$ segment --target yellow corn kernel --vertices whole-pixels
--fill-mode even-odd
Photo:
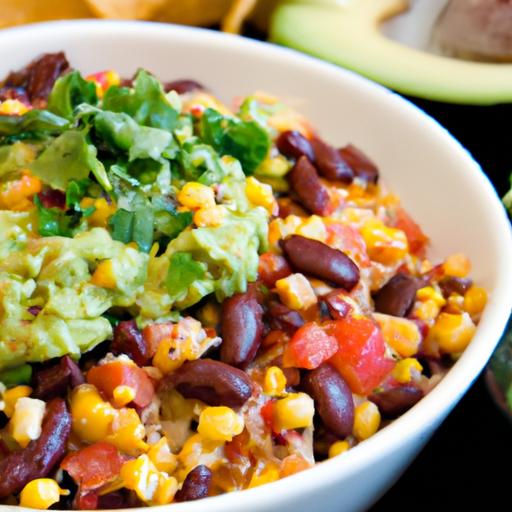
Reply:
[[[192,209],[207,208],[211,208],[215,206],[215,197],[213,189],[211,187],[195,182],[187,182],[178,194],[177,198],[181,205]]]
[[[301,235],[308,238],[317,240],[323,242],[325,242],[327,238],[327,232],[326,227],[321,217],[316,215],[312,215],[305,220],[295,231],[296,234]]]
[[[397,362],[392,372],[393,378],[400,383],[406,384],[411,381],[415,372],[417,373],[421,373],[423,369],[422,365],[414,358],[406,358]]]
[[[4,407],[3,411],[7,417],[11,417],[14,412],[15,405],[18,399],[24,397],[29,397],[32,392],[32,387],[25,385],[20,385],[9,389],[5,391],[2,398],[4,403]]]
[[[171,357],[171,354],[174,355],[176,347],[176,340],[169,338],[161,341],[158,346],[152,361],[153,366],[157,368],[165,375],[166,375],[177,369],[185,361],[180,358]]]
[[[384,338],[387,344],[397,352],[402,357],[408,357],[417,353],[422,337],[418,327],[414,322],[405,318],[401,318],[383,314],[376,313],[374,316],[381,329]]]
[[[177,466],[177,456],[171,452],[169,445],[167,441],[166,437],[162,437],[159,441],[150,447],[147,453],[150,459],[159,471],[163,471],[169,474],[173,473]]]
[[[254,205],[263,207],[271,214],[277,214],[277,203],[273,194],[272,187],[269,185],[262,183],[253,177],[246,178],[246,194],[249,201]]]
[[[304,393],[291,393],[285,397],[276,401],[274,407],[274,424],[278,430],[289,429],[305,428],[312,425],[315,410],[313,401],[311,397]]]
[[[265,394],[275,397],[281,396],[285,393],[286,383],[286,378],[281,368],[274,366],[268,368],[265,374],[263,388]]]
[[[356,438],[360,441],[367,439],[376,433],[380,425],[381,418],[379,410],[377,406],[372,402],[366,401],[356,406],[354,413],[354,420],[353,433]]]
[[[461,278],[466,277],[470,273],[471,269],[471,263],[468,257],[461,253],[457,253],[447,257],[442,266],[444,271],[447,275]]]
[[[121,468],[120,475],[125,487],[135,492],[140,499],[147,503],[152,502],[158,487],[160,478],[159,472],[146,454],[144,454],[135,459],[125,462]]]
[[[41,434],[41,427],[45,411],[46,405],[44,401],[27,397],[21,397],[16,402],[13,414],[8,425],[9,431],[13,437],[23,449],[33,440],[38,439]]]
[[[56,503],[60,500],[60,496],[64,496],[69,495],[69,490],[61,489],[55,480],[48,478],[40,478],[31,481],[24,487],[20,494],[20,501],[19,505],[23,507],[38,509],[47,509],[52,505]]]
[[[135,389],[133,387],[126,385],[120,385],[113,389],[113,396],[114,404],[119,407],[122,407],[133,401],[136,395]]]
[[[331,458],[335,457],[344,453],[350,449],[350,444],[346,441],[335,441],[329,448],[328,453],[328,457]]]
[[[93,274],[91,278],[91,283],[96,286],[104,288],[112,289],[116,289],[116,278],[114,274],[113,268],[113,264],[112,260],[108,259],[100,262]]]
[[[108,218],[114,214],[116,210],[116,206],[114,202],[108,203],[104,197],[96,199],[88,197],[84,197],[80,202],[80,207],[83,209],[94,207],[95,209],[91,215],[87,217],[88,224],[93,227],[107,227]]]
[[[199,317],[201,324],[205,327],[213,327],[217,326],[220,320],[220,309],[217,303],[209,302],[203,306],[199,312]]]
[[[487,293],[484,288],[473,285],[469,289],[464,296],[464,300],[463,305],[464,310],[472,316],[476,316],[480,314],[483,310],[487,302]]]
[[[86,77],[86,80],[95,83],[96,91],[98,98],[103,98],[104,94],[111,86],[115,85],[119,85],[120,81],[119,75],[115,71],[110,70],[104,71],[93,74]]]
[[[16,99],[8,99],[0,103],[0,114],[5,115],[23,115],[31,109],[22,102]]]
[[[387,265],[396,263],[403,259],[408,253],[408,243],[404,231],[386,226],[383,222],[376,218],[372,218],[363,225],[361,232],[367,246],[368,255],[373,260],[381,263]]]
[[[422,301],[433,300],[438,306],[443,307],[446,303],[446,301],[441,293],[431,286],[427,286],[419,289],[416,294],[416,300]]]
[[[152,504],[159,505],[164,505],[168,504],[172,502],[176,493],[178,490],[178,482],[175,477],[170,476],[165,473],[159,473],[159,477],[158,484],[156,491],[153,497]]]
[[[249,483],[248,488],[252,488],[276,481],[279,479],[280,475],[278,468],[273,465],[268,465],[260,472],[255,471]]]
[[[300,310],[306,309],[317,303],[317,298],[310,283],[304,275],[299,273],[296,273],[279,280],[275,284],[279,296],[282,302],[291,309]]]
[[[461,314],[464,310],[464,297],[456,293],[451,293],[447,299],[447,305],[443,308],[444,312],[456,314]]]
[[[215,227],[221,225],[223,222],[227,211],[225,207],[221,205],[215,205],[210,207],[198,209],[194,214],[193,218],[194,224],[198,227]]]
[[[115,446],[120,450],[130,455],[137,456],[142,452],[146,452],[149,447],[143,440],[146,434],[145,428],[139,416],[135,410],[131,408],[123,408],[118,410],[112,422],[111,427],[112,434],[106,437],[106,440]]]
[[[428,335],[428,339],[437,343],[442,351],[449,354],[453,354],[461,352],[465,349],[471,340],[475,332],[476,328],[468,313],[458,314],[452,314],[442,312],[438,317],[434,325],[430,330]]]
[[[417,303],[413,311],[413,315],[419,319],[424,321],[430,323],[438,316],[440,311],[440,307],[435,300],[431,299],[425,300],[427,301]]]
[[[112,407],[110,403],[104,401],[95,386],[87,384],[82,384],[74,389],[71,395],[70,404],[73,431],[81,440],[92,443],[105,439],[110,432],[112,423],[118,412]]]
[[[244,425],[243,419],[238,415],[231,408],[222,406],[216,407],[208,407],[203,410],[200,415],[197,431],[204,438],[213,441],[231,441],[233,437],[239,434],[243,431]]]

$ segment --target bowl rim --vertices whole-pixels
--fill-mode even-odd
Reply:
[[[257,488],[224,494],[195,502],[171,504],[175,512],[193,512],[238,510],[257,502],[261,510],[271,510],[279,503],[315,492],[349,475],[360,471],[375,459],[384,457],[399,446],[404,435],[409,437],[420,436],[425,440],[429,438],[424,432],[428,425],[436,426],[458,401],[484,367],[505,328],[512,305],[512,292],[507,283],[512,282],[512,232],[507,215],[491,183],[479,165],[454,137],[436,121],[406,99],[378,84],[347,70],[287,48],[205,29],[150,22],[95,20],[78,20],[39,23],[7,29],[0,32],[0,45],[19,39],[36,40],[42,37],[55,35],[56,31],[71,38],[75,34],[94,33],[113,38],[117,35],[123,36],[148,37],[160,41],[180,39],[183,44],[199,38],[205,44],[221,52],[246,52],[250,54],[266,54],[266,58],[307,66],[309,72],[324,75],[330,79],[354,82],[366,94],[375,96],[381,101],[394,103],[399,115],[410,118],[421,124],[455,153],[467,170],[468,179],[474,180],[482,190],[482,201],[492,213],[494,229],[501,233],[503,241],[502,251],[496,255],[496,263],[503,277],[493,291],[493,297],[483,315],[473,341],[461,357],[436,387],[411,409],[367,440],[340,457],[327,460],[305,471],[265,485],[266,493]],[[12,511],[29,510],[22,507],[7,506]],[[155,508],[169,507],[162,505]]]

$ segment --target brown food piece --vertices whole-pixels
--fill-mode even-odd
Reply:
[[[0,102],[7,100],[17,100],[23,103],[28,105],[30,102],[28,96],[26,92],[23,88],[19,87],[0,87]]]
[[[181,95],[190,92],[198,90],[204,90],[205,88],[203,85],[196,81],[189,79],[182,79],[164,83],[164,88],[165,92],[169,92],[172,90]]]
[[[329,314],[332,319],[337,320],[345,318],[352,309],[351,304],[347,301],[343,299],[346,293],[345,290],[334,290],[322,298],[322,302],[328,307]]]
[[[316,170],[306,156],[301,156],[288,175],[289,182],[292,189],[295,193],[303,206],[313,214],[326,215],[329,213],[329,204],[330,200],[328,192],[324,185],[320,181],[318,174]]]
[[[250,397],[252,393],[251,380],[247,374],[241,370],[222,362],[209,359],[200,359],[193,361],[187,361],[182,366],[166,379],[165,384],[173,387],[186,398],[198,399],[213,407],[222,405],[234,408],[241,407]]]
[[[314,276],[320,279],[329,281],[342,288],[348,291],[352,290],[358,283],[360,275],[358,266],[344,253],[340,250],[334,249],[321,242],[298,235],[292,235],[281,242],[281,246],[288,260],[293,268],[300,272]]]
[[[113,339],[111,349],[114,354],[126,354],[139,366],[143,366],[147,365],[154,354],[151,354],[149,348],[137,326],[135,320],[130,320],[128,321],[121,321],[114,329]]]
[[[234,366],[244,368],[253,360],[260,345],[263,335],[263,309],[258,301],[257,292],[253,286],[249,286],[247,292],[236,294],[224,301],[222,308],[221,334],[223,339],[221,346],[221,360],[225,363]]]
[[[317,411],[325,427],[339,438],[344,438],[352,433],[354,418],[354,404],[351,390],[348,385],[338,372],[331,365],[325,364],[308,373],[302,380],[306,392],[311,395],[315,402]]]
[[[279,151],[287,157],[297,160],[302,156],[307,157],[312,163],[315,157],[312,145],[309,140],[298,131],[294,130],[288,130],[280,134],[276,141],[276,145]]]
[[[408,315],[412,309],[414,305],[417,289],[422,286],[417,279],[405,274],[401,273],[394,276],[379,290],[373,296],[376,311],[382,313],[399,317],[404,317]]]
[[[315,156],[314,163],[320,175],[331,181],[340,181],[346,184],[350,184],[353,180],[354,172],[345,161],[341,155],[335,148],[315,136],[311,141]]]
[[[84,376],[76,363],[68,356],[64,356],[57,362],[51,366],[43,369],[37,372],[34,377],[34,397],[44,400],[48,400],[65,394],[68,388],[73,388],[85,382]]]
[[[276,301],[269,302],[268,311],[269,322],[272,329],[283,331],[288,334],[291,335],[305,323],[303,318],[299,312],[291,309],[281,303]]]
[[[366,156],[363,152],[353,145],[350,144],[338,150],[341,156],[357,177],[367,182],[377,184],[379,177],[379,170],[375,163]]]
[[[60,461],[65,454],[67,441],[71,430],[71,417],[63,400],[57,397],[47,404],[46,413],[42,426],[42,431],[39,438],[30,442],[26,448],[18,452],[12,453],[0,461],[0,498],[5,498],[12,494],[18,494],[28,482],[34,479],[46,477]]]
[[[369,396],[369,400],[370,400],[377,405],[382,415],[388,418],[394,418],[401,415],[408,410],[420,400],[424,395],[423,391],[414,385],[405,385],[403,386],[376,393]]]
[[[190,501],[201,499],[208,497],[212,478],[212,472],[206,465],[199,465],[192,470],[186,477],[180,490],[175,494],[175,501],[179,502]]]

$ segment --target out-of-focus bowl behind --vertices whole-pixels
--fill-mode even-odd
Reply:
[[[141,65],[163,79],[193,78],[205,83],[224,100],[259,90],[271,92],[296,105],[331,142],[341,145],[351,142],[363,148],[379,165],[386,184],[402,197],[404,205],[422,225],[433,241],[431,254],[434,258],[454,252],[464,252],[472,259],[474,280],[489,290],[490,299],[472,343],[446,377],[428,396],[395,422],[344,455],[320,464],[315,468],[261,488],[172,506],[173,511],[206,512],[260,512],[272,510],[295,512],[314,510],[350,512],[367,508],[397,479],[483,368],[501,335],[512,306],[512,236],[506,215],[491,185],[468,153],[440,126],[422,112],[393,93],[351,73],[285,49],[207,31],[155,24],[89,21],[85,22],[62,22],[30,26],[0,32],[1,61],[0,76],[24,65],[39,53],[64,50],[73,66],[86,73],[111,68],[128,77]]]

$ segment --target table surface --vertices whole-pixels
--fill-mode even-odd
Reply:
[[[370,512],[380,512],[410,508],[416,510],[474,510],[483,499],[491,510],[495,506],[505,511],[504,504],[511,501],[510,486],[512,482],[508,464],[512,456],[512,423],[497,409],[488,392],[482,374],[402,477],[372,508]],[[492,182],[501,197],[509,187],[508,179],[512,169],[512,145],[510,141],[510,131],[503,128],[511,118],[512,104],[490,107],[476,107],[448,105],[409,98],[444,125],[472,153]],[[506,464],[500,469],[500,460]]]

